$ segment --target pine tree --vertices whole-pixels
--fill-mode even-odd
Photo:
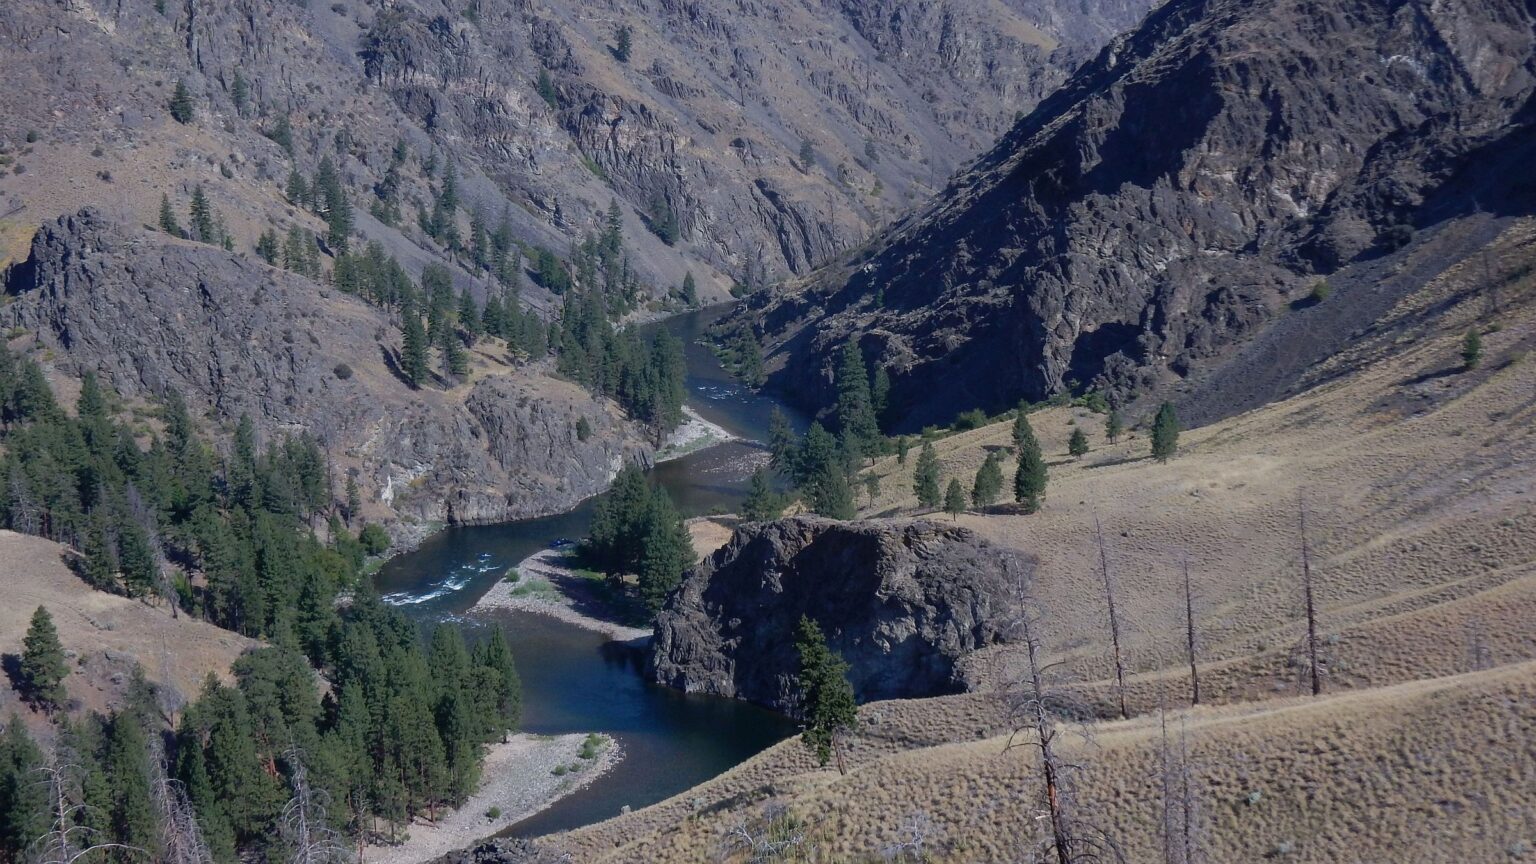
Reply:
[[[108,535],[105,523],[98,507],[87,519],[85,535],[82,541],[82,551],[81,573],[87,583],[98,590],[110,591],[116,588],[117,565],[115,551]]]
[[[354,223],[351,205],[345,190],[338,186],[329,204],[327,215],[327,241],[337,253],[343,255],[348,252]]]
[[[967,504],[965,492],[957,478],[951,478],[945,492],[943,505],[945,512],[949,513],[953,519],[957,519],[958,515],[966,509]]]
[[[759,468],[752,475],[748,494],[741,507],[743,518],[748,521],[770,521],[778,519],[782,515],[783,505],[781,497],[774,489],[766,470]]]
[[[139,718],[131,711],[123,711],[113,716],[108,728],[105,764],[111,790],[110,821],[113,841],[143,852],[151,860],[155,860],[158,847],[158,825],[151,797],[147,739]],[[126,856],[125,861],[137,860]]]
[[[1118,409],[1111,409],[1106,417],[1105,426],[1105,432],[1107,440],[1111,443],[1117,443],[1119,436],[1123,433],[1124,429],[1123,420]]]
[[[275,231],[269,226],[259,237],[254,249],[258,256],[269,265],[277,266],[281,252],[280,241]]]
[[[974,481],[971,495],[974,506],[981,508],[989,507],[996,502],[1001,493],[1003,485],[1003,477],[998,453],[994,452],[988,454],[979,468]]]
[[[538,93],[545,103],[552,109],[558,109],[558,98],[556,89],[547,69],[540,68],[536,88]]]
[[[690,536],[683,521],[665,490],[659,486],[653,493],[643,540],[638,572],[640,592],[647,605],[653,612],[660,609],[668,594],[681,581],[683,573],[695,560]]]
[[[177,237],[182,237],[182,229],[177,220],[167,194],[163,194],[159,214],[159,227],[165,233]]]
[[[195,108],[192,97],[184,81],[179,79],[175,86],[174,91],[169,103],[169,111],[175,121],[182,124],[190,123],[194,119]]]
[[[847,521],[855,518],[857,514],[853,493],[845,475],[841,470],[829,465],[818,472],[811,485],[809,495],[812,510],[819,515],[829,518]]]
[[[1165,463],[1177,452],[1180,427],[1172,402],[1163,402],[1157,413],[1152,430],[1152,457],[1158,461]]]
[[[212,208],[200,183],[194,189],[190,207],[190,221],[196,240],[206,243],[212,243],[218,240]]]
[[[880,476],[872,471],[864,475],[863,480],[869,506],[873,507],[875,501],[881,493]]]
[[[1030,446],[1038,446],[1038,442],[1028,418],[1028,404],[1022,401],[1016,410],[1011,434],[1016,451],[1020,451]]]
[[[920,506],[927,508],[937,508],[942,502],[942,489],[940,485],[941,475],[939,461],[931,442],[924,442],[916,463],[914,478],[914,489]]]
[[[883,430],[887,420],[891,382],[885,366],[881,365],[876,367],[871,386],[871,406],[875,417],[877,428]]]
[[[681,288],[682,298],[686,306],[690,308],[698,306],[700,302],[695,278],[690,270],[686,272]]]
[[[1081,428],[1074,428],[1069,440],[1069,444],[1068,448],[1069,454],[1075,458],[1079,458],[1089,452],[1089,444],[1086,435]]]
[[[1022,504],[1026,514],[1038,511],[1045,492],[1047,481],[1047,467],[1040,446],[1026,415],[1021,411],[1016,418],[1014,436],[1019,448],[1019,459],[1014,480],[1015,500]]]
[[[457,185],[458,181],[455,163],[450,157],[445,166],[441,189],[438,200],[450,220],[455,217],[459,203]]]
[[[5,724],[5,731],[0,737],[0,860],[21,862],[29,846],[48,831],[49,814],[48,791],[46,785],[40,782],[46,762],[42,752],[27,733],[25,725],[13,714]]]
[[[862,354],[856,343],[849,341],[842,349],[836,380],[838,395],[836,410],[839,430],[851,438],[856,445],[860,456],[873,454],[880,435],[874,412],[868,376]]]
[[[615,39],[614,56],[620,63],[628,63],[632,53],[632,29],[627,25],[621,25],[616,29]]]
[[[230,91],[232,101],[237,113],[243,116],[245,107],[249,98],[249,85],[240,72],[237,69],[234,73]]]
[[[35,703],[49,709],[62,706],[65,696],[64,681],[68,674],[65,655],[51,616],[45,607],[39,605],[34,613],[23,641],[23,653],[20,664],[20,677],[26,694]]]
[[[495,627],[482,652],[480,664],[493,671],[495,722],[487,728],[499,729],[505,742],[505,732],[516,728],[521,718],[522,702],[522,684],[516,669],[513,656],[500,627]]]
[[[402,310],[402,326],[403,342],[401,354],[401,369],[413,387],[420,388],[427,380],[429,375],[428,362],[428,344],[421,320],[412,303]]]
[[[438,344],[442,357],[443,376],[451,382],[456,382],[468,375],[470,369],[469,360],[458,335],[453,328],[445,325],[441,329]]]
[[[464,331],[467,343],[472,347],[481,335],[481,318],[469,291],[466,287],[461,293],[458,306],[458,324]]]
[[[1461,355],[1465,369],[1469,371],[1477,368],[1480,364],[1483,352],[1483,347],[1480,333],[1475,329],[1469,329],[1463,339]]]
[[[809,138],[803,138],[800,147],[798,154],[798,161],[802,171],[809,171],[814,164],[815,156],[814,146]]]
[[[857,706],[854,691],[847,678],[848,665],[828,645],[820,627],[808,617],[802,616],[799,624],[796,648],[801,663],[796,681],[800,694],[800,715],[803,725],[802,742],[816,757],[820,765],[825,766],[835,753],[840,772],[845,772],[840,745],[842,736],[857,729]]]

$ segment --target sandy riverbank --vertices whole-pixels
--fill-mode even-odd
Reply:
[[[517,582],[500,580],[471,608],[472,613],[500,609],[511,609],[545,614],[584,628],[605,634],[614,640],[627,641],[649,638],[651,630],[626,625],[614,620],[614,614],[591,580],[580,576],[564,564],[566,554],[565,550],[546,549],[524,559],[514,568],[518,574]]]
[[[714,445],[740,440],[737,436],[720,426],[705,419],[692,408],[683,406],[684,421],[670,433],[656,452],[655,460],[657,463],[679,458]]]
[[[490,745],[484,765],[480,787],[465,805],[443,816],[435,825],[422,819],[408,827],[409,840],[397,846],[368,846],[362,859],[369,864],[420,864],[457,849],[467,848],[542,810],[601,776],[623,758],[621,750],[609,736],[595,736],[600,742],[591,758],[581,757],[587,735],[540,736],[520,733],[511,737],[507,743]]]

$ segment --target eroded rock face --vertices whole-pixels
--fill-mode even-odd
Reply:
[[[216,439],[249,414],[265,441],[287,432],[312,434],[342,470],[357,469],[362,490],[381,516],[391,513],[422,522],[482,522],[557,513],[604,489],[626,459],[648,461],[652,452],[641,429],[627,421],[615,405],[547,374],[543,364],[522,365],[496,351],[486,351],[472,380],[448,390],[434,384],[414,391],[397,375],[400,332],[384,311],[312,282],[213,247],[132,236],[92,209],[44,225],[34,239],[30,257],[12,276],[0,325],[32,333],[56,370],[72,377],[93,371],[127,400],[154,400],[173,390],[182,394]],[[593,432],[582,440],[575,427],[583,416]]]
[[[817,517],[797,517],[769,523],[749,523],[739,527],[730,542],[690,572],[658,617],[649,663],[653,680],[682,690],[742,698],[782,710],[793,707],[796,696],[793,680],[799,661],[794,642],[802,614],[818,622],[832,647],[850,664],[849,677],[860,701],[928,696],[968,689],[955,664],[964,655],[1001,639],[1007,616],[1008,586],[1028,575],[1028,563],[1016,553],[990,545],[968,529],[919,520],[834,521]]]
[[[808,289],[763,302],[755,318],[783,362],[772,381],[813,409],[830,404],[836,353],[851,339],[892,376],[892,417],[903,430],[950,421],[961,409],[996,409],[1061,391],[1072,380],[1129,394],[1191,373],[1289,310],[1319,278],[1415,238],[1415,233],[1474,212],[1531,212],[1507,183],[1473,182],[1489,148],[1530,123],[1528,107],[1536,80],[1532,8],[1514,0],[1395,3],[1362,0],[1325,13],[1299,0],[1173,0],[1102,51],[922,210],[892,227],[857,256],[815,278]]]

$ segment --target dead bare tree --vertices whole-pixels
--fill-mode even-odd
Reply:
[[[795,816],[781,802],[770,802],[756,819],[743,819],[731,828],[725,839],[726,853],[745,852],[751,864],[777,864],[807,860],[812,849],[806,824]]]
[[[1114,586],[1107,559],[1107,549],[1099,517],[1095,512],[1094,520],[1101,572],[1113,651],[1113,656],[1117,685],[1119,709],[1122,719],[1128,719],[1129,715],[1126,698],[1125,674],[1121,644],[1121,633],[1115,598]]]
[[[81,817],[87,808],[73,778],[80,770],[76,765],[58,760],[57,755],[52,763],[38,769],[49,788],[50,813],[53,817],[48,832],[34,840],[29,848],[27,859],[31,864],[72,864],[94,853],[115,849],[144,853],[140,848],[118,843],[90,843],[94,830],[81,823]]]
[[[1066,706],[1066,699],[1048,688],[1046,680],[1052,668],[1059,665],[1042,661],[1041,623],[1044,616],[1028,594],[1027,575],[1020,571],[1013,586],[1015,610],[1014,641],[1023,646],[1026,664],[1022,682],[1012,707],[1015,728],[1004,749],[1029,746],[1037,753],[1045,812],[1040,816],[1049,826],[1050,838],[1041,851],[1043,856],[1054,857],[1056,864],[1088,864],[1106,861],[1124,861],[1124,857],[1105,833],[1077,819],[1071,812],[1069,774],[1081,768],[1063,758],[1056,746],[1060,730],[1053,716],[1054,712]]]
[[[191,802],[180,782],[167,776],[162,749],[158,736],[152,739],[151,765],[154,772],[152,779],[152,797],[161,829],[161,849],[160,864],[213,864],[213,857],[203,835]]]
[[[1313,580],[1311,570],[1309,541],[1307,527],[1307,509],[1304,497],[1299,503],[1299,521],[1301,545],[1301,555],[1306,623],[1306,649],[1311,691],[1314,696],[1320,695],[1322,687],[1317,644],[1317,623]]]
[[[918,810],[909,815],[900,828],[900,839],[886,846],[882,851],[883,860],[897,862],[922,862],[928,860],[928,850],[937,837],[938,829],[928,812]]]
[[[1197,661],[1196,630],[1189,563],[1187,557],[1183,563],[1183,582],[1186,618],[1186,637],[1187,655],[1190,671],[1191,701],[1192,705],[1199,705],[1201,700]]]
[[[284,756],[290,767],[290,783],[292,795],[283,809],[279,821],[280,832],[290,849],[289,864],[342,864],[351,858],[348,845],[330,824],[328,817],[328,794],[323,790],[311,789],[301,754],[296,747],[289,747]]]

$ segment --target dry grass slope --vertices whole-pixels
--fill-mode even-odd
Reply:
[[[1064,407],[1031,415],[1052,466],[1048,502],[1040,514],[967,513],[961,523],[1036,557],[1035,593],[1047,612],[1048,652],[1068,686],[1109,715],[1112,669],[1094,533],[1094,515],[1103,522],[1124,625],[1133,720],[1090,723],[1091,742],[1071,736],[1078,805],[1123,845],[1129,861],[1161,861],[1161,706],[1168,706],[1172,739],[1186,734],[1199,801],[1198,840],[1206,861],[1499,861],[1536,851],[1536,751],[1530,741],[1536,710],[1536,382],[1536,222],[1512,226],[1482,257],[1453,266],[1333,359],[1308,373],[1311,389],[1295,397],[1183,435],[1179,456],[1165,465],[1149,461],[1144,430],[1108,445],[1099,415]],[[878,860],[920,826],[932,861],[1027,861],[1040,825],[1030,750],[1006,752],[1008,685],[1018,674],[1017,650],[1004,645],[971,658],[983,693],[864,706],[847,777],[814,769],[797,741],[788,742],[673,800],[558,838],[557,845],[588,861],[746,860],[728,849],[727,834],[774,802],[808,828],[816,861]],[[1326,674],[1323,699],[1302,699],[1299,501],[1307,503]],[[1001,422],[936,442],[945,473],[968,483],[988,451],[1009,445],[1009,425]],[[1188,559],[1195,587],[1205,706],[1188,708],[1180,573]],[[910,512],[912,463],[878,462],[883,494],[866,513]],[[1460,341],[1470,327],[1482,333],[1485,354],[1476,369],[1462,369]],[[1065,455],[1073,426],[1085,428],[1094,449],[1080,461]]]

